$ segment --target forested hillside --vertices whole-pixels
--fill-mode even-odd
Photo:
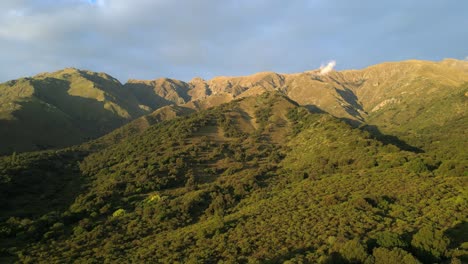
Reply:
[[[466,114],[454,115],[450,114],[434,120],[430,109],[442,109],[445,99],[430,101],[436,104],[421,104],[427,113],[418,113],[410,119],[425,121],[419,125],[402,122],[402,126],[393,125],[383,128],[364,123],[359,128],[322,111],[315,111],[309,106],[303,107],[280,92],[267,92],[242,96],[228,103],[195,112],[182,108],[170,108],[134,122],[99,139],[66,149],[8,155],[0,158],[0,262],[51,263],[363,263],[468,263],[467,187]],[[464,106],[466,101],[465,87],[446,97]],[[399,132],[408,136],[404,139],[388,133],[398,128]],[[168,120],[160,115],[171,115]]]

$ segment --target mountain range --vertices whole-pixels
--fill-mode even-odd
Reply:
[[[137,118],[151,113],[165,106],[174,106],[197,110],[219,105],[237,98],[261,94],[266,91],[279,91],[298,103],[312,111],[329,113],[356,126],[366,124],[379,127],[383,133],[398,133],[401,126],[405,126],[405,133],[422,128],[429,116],[435,119],[434,125],[444,126],[455,119],[462,117],[466,114],[466,85],[468,79],[466,62],[448,59],[440,62],[418,61],[409,61],[379,64],[362,70],[334,71],[324,75],[317,70],[294,74],[279,74],[271,72],[265,72],[243,77],[217,77],[207,81],[200,78],[195,78],[188,82],[164,78],[148,81],[130,80],[124,84],[104,73],[97,73],[71,68],[52,73],[45,73],[0,84],[0,153],[7,153],[63,147],[85,142],[103,135]],[[425,125],[433,126],[433,122]]]
[[[463,263],[468,261],[468,243],[467,142],[468,62],[447,59],[439,62],[413,60],[378,64],[361,70],[331,71],[326,73],[316,70],[293,74],[265,72],[243,77],[217,77],[210,80],[195,78],[188,82],[164,78],[150,81],[130,80],[124,84],[109,75],[70,68],[7,82],[0,85],[0,149],[4,155],[0,159],[0,262],[43,263],[386,263]]]

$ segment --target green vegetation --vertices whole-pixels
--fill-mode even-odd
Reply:
[[[0,84],[0,154],[8,154],[14,151],[18,152],[56,148],[78,144],[105,134],[124,124],[133,118],[140,116],[146,112],[138,108],[138,104],[128,91],[124,90],[118,81],[107,75],[72,69],[66,69],[58,72],[38,75],[31,78],[25,78]]]
[[[467,262],[468,250],[466,245],[468,196],[461,157],[466,156],[466,149],[457,148],[457,158],[449,160],[434,147],[422,152],[403,150],[387,141],[381,142],[371,133],[352,127],[327,114],[312,114],[279,93],[265,93],[258,96],[239,99],[217,107],[146,126],[136,134],[130,129],[80,146],[54,151],[14,154],[0,158],[0,197],[3,202],[0,208],[0,262],[47,263],[67,262],[90,263],[397,263]],[[455,131],[461,130],[465,124],[452,122]],[[466,140],[457,142],[449,140],[442,144],[465,144]]]
[[[9,81],[0,85],[0,155],[9,154],[15,151],[19,152],[60,148],[82,143],[102,136],[125,124],[134,119],[166,105],[186,102],[179,95],[183,96],[187,100],[187,91],[176,86],[181,83],[176,82],[172,84],[169,80],[160,82],[153,90],[143,85],[122,85],[118,80],[104,73],[98,73],[70,68],[55,72],[39,74],[33,77]]]

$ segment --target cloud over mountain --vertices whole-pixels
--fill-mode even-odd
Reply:
[[[322,65],[320,68],[320,73],[321,75],[325,75],[332,71],[336,65],[336,61],[332,60],[333,61],[328,62],[326,66]]]

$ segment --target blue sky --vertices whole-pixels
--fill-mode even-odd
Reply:
[[[290,0],[104,0],[1,0],[0,5],[0,81],[71,67],[106,72],[124,82],[129,78],[150,79],[165,77],[187,80],[197,76],[207,79],[220,75],[246,75],[261,71],[272,71],[288,73],[314,69],[331,60],[336,60],[338,69],[362,68],[379,62],[411,59],[440,60],[444,58],[465,59],[468,55],[468,1],[448,0],[404,0],[379,1],[371,0]]]

